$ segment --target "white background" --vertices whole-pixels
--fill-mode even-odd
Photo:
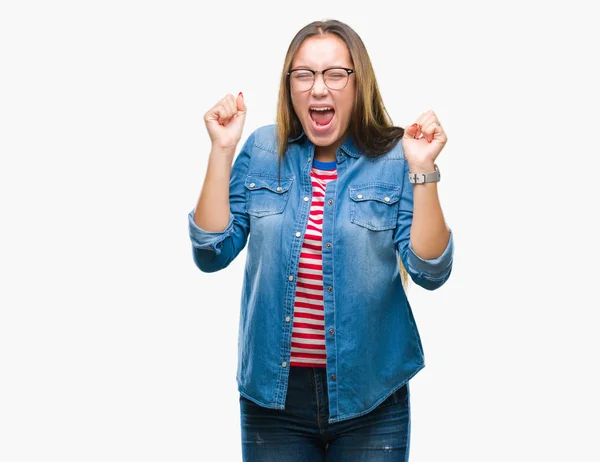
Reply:
[[[453,275],[445,286],[431,293],[412,284],[409,295],[424,343],[427,367],[412,380],[412,461],[598,461],[598,363],[598,174],[598,18],[581,2],[361,2],[353,5],[345,1],[262,2],[120,1],[93,2],[3,2],[0,11],[0,235],[0,459],[4,461],[240,461],[239,403],[235,380],[239,302],[245,251],[226,271],[204,275],[193,264],[186,220],[202,186],[209,147],[202,114],[227,93],[245,92],[248,114],[243,139],[259,126],[274,123],[279,77],[288,44],[299,29],[313,20],[335,18],[352,25],[367,45],[387,108],[395,124],[406,126],[427,109],[435,110],[450,138],[439,158],[441,202],[457,243]]]

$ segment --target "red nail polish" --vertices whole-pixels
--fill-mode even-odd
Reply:
[[[243,98],[243,93],[241,92],[237,95],[240,96],[240,94]]]
[[[410,127],[418,127],[418,125],[419,124],[415,123]]]

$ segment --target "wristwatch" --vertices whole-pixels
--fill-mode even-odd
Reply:
[[[437,165],[434,164],[435,172],[419,173],[410,173],[409,171],[408,178],[409,182],[415,184],[420,184],[425,183],[436,182],[440,181],[441,176]]]

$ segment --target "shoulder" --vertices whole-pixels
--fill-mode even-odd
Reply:
[[[247,143],[253,148],[257,148],[261,150],[269,152],[276,155],[278,151],[278,144],[277,127],[275,123],[270,125],[265,125],[258,128],[253,131],[248,138]]]
[[[374,157],[367,156],[363,153],[357,160],[352,169],[352,175],[351,179],[353,187],[378,185],[384,187],[390,187],[393,189],[401,189],[406,172],[406,162],[403,149],[400,140],[394,147],[384,154]]]
[[[399,140],[393,148],[389,151],[383,155],[378,158],[383,161],[399,161],[404,162],[405,159],[402,144],[402,140]]]
[[[403,149],[401,140],[399,140],[394,147],[384,154],[380,155],[376,157],[368,156],[362,153],[361,158],[362,162],[373,165],[379,165],[385,168],[403,168],[406,162]]]

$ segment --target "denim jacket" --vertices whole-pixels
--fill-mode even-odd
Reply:
[[[398,256],[415,284],[430,290],[440,287],[450,276],[453,258],[453,234],[440,258],[425,260],[416,255],[410,244],[413,203],[413,185],[408,182],[408,167],[400,142],[387,154],[375,159],[362,155],[350,135],[336,153],[338,178],[327,184],[324,209],[322,254],[327,383],[330,424],[370,412],[424,367],[424,353],[415,321],[400,278]],[[310,174],[315,147],[305,134],[290,140],[278,174],[276,125],[256,129],[248,138],[234,162],[230,183],[230,213],[228,226],[221,232],[208,232],[195,225],[192,210],[188,216],[194,263],[202,272],[213,272],[226,268],[247,243],[247,256],[242,291],[238,338],[237,386],[241,395],[264,407],[284,410],[288,380],[296,280],[301,248],[310,210],[312,189]]]

